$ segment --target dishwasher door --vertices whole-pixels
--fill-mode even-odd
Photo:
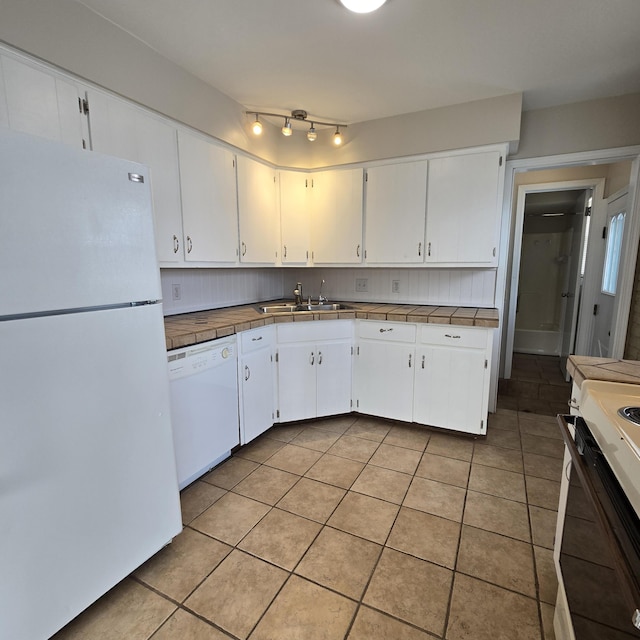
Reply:
[[[179,489],[184,488],[230,455],[231,449],[239,444],[237,361],[236,338],[234,336],[198,344],[190,347],[169,351],[168,358],[171,404],[171,414]]]

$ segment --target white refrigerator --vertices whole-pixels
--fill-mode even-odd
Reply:
[[[133,163],[0,129],[0,637],[15,640],[45,640],[180,533],[182,527],[172,439],[160,280],[155,254],[148,168]]]

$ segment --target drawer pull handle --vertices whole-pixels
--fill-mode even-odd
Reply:
[[[263,339],[262,336],[258,336],[260,337],[254,337],[253,336],[252,341],[259,341]]]
[[[310,365],[314,366],[315,360],[314,352],[311,352],[310,357]]]
[[[412,354],[409,354],[408,363],[409,368],[413,367],[412,366]]]
[[[421,368],[424,369],[425,367],[425,355],[423,355],[422,358],[421,364]]]
[[[461,337],[462,336],[458,335],[445,334],[445,337],[455,339],[460,339]]]
[[[175,254],[178,252],[179,248],[179,240],[176,235],[173,235],[174,253]]]
[[[250,375],[250,370],[248,366],[246,364],[245,366],[245,376],[244,378],[245,382],[249,380],[251,373]]]
[[[322,363],[322,354],[320,351],[318,354],[318,365],[321,365]]]
[[[190,254],[192,250],[193,246],[192,240],[190,236],[187,236],[187,253]]]
[[[572,397],[568,402],[568,406],[573,409],[579,410],[579,405],[576,400],[577,399]]]
[[[393,327],[391,328],[380,328],[379,331],[380,333],[389,332],[390,332],[394,330]]]

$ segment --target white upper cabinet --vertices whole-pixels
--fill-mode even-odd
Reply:
[[[79,85],[61,76],[40,68],[36,64],[32,65],[3,54],[0,58],[0,124],[11,129],[65,143],[80,148],[84,147],[86,120],[83,113]]]
[[[153,204],[156,247],[158,260],[161,265],[173,265],[182,261],[183,249],[180,189],[176,129],[166,121],[130,103],[102,92],[89,90],[87,94],[89,104],[91,139],[92,150],[146,164],[150,169],[151,189]]]
[[[365,218],[366,222],[365,243],[365,261],[370,264],[383,263],[424,263],[426,194],[428,161],[424,161],[394,164],[367,168],[365,185],[366,193]]]
[[[272,264],[276,262],[278,251],[279,228],[276,201],[276,171],[267,165],[243,156],[238,156],[237,178],[238,182],[238,203],[240,238],[240,259],[242,263]]]
[[[234,153],[225,148],[214,144],[203,137],[184,130],[178,130],[178,141],[184,236],[184,254],[186,262],[236,263],[238,258],[238,236],[235,161]]]
[[[312,186],[312,256],[314,264],[346,264],[362,262],[363,251],[362,242],[363,216],[363,169],[354,169],[332,170],[319,172],[311,174]]]
[[[308,173],[296,171],[279,171],[281,242],[280,256],[282,264],[305,264],[309,261],[310,253],[310,199],[308,195],[310,178]]]
[[[499,194],[504,170],[501,151],[484,151],[480,152],[433,159],[429,161],[427,196],[426,238],[427,248],[425,259],[426,263],[449,265],[472,264],[482,266],[495,266],[497,262],[500,223]]]

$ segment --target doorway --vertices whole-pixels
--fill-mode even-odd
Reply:
[[[523,229],[520,262],[513,352],[520,353],[560,357],[563,352],[569,353],[574,344],[575,330],[573,318],[579,291],[578,273],[582,272],[583,240],[587,227],[591,189],[560,190],[529,193],[525,196]]]

